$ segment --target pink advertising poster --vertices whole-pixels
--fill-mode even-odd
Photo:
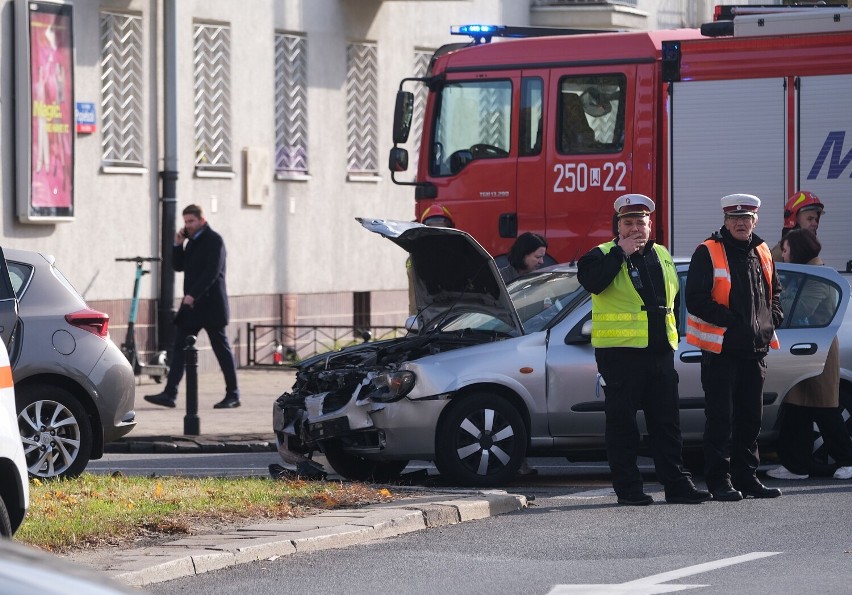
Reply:
[[[73,215],[74,127],[72,25],[70,6],[34,2],[30,5],[30,18],[31,96],[32,100],[31,123],[32,141],[31,182],[31,214],[44,216]]]

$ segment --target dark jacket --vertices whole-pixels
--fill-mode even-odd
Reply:
[[[195,326],[220,328],[227,326],[229,319],[229,310],[225,276],[226,272],[226,251],[222,237],[206,224],[197,238],[188,240],[184,245],[173,246],[173,267],[175,271],[184,272],[183,293],[194,297],[194,305],[189,311],[180,313],[176,322],[185,327]]]
[[[717,326],[727,327],[723,340],[722,353],[751,358],[764,356],[768,352],[774,329],[784,320],[780,297],[781,286],[773,266],[771,300],[760,260],[754,248],[765,242],[753,233],[750,242],[743,242],[735,239],[723,226],[720,231],[709,238],[723,243],[731,276],[731,289],[728,308],[711,299],[714,275],[710,254],[705,244],[699,245],[692,256],[685,288],[685,301],[689,313]]]
[[[667,306],[662,266],[653,247],[655,241],[649,240],[642,253],[636,251],[629,259],[640,274],[643,286],[637,291],[642,299],[648,314],[649,349],[658,352],[672,351],[666,334],[665,315],[659,308]],[[598,246],[594,248],[578,260],[578,281],[588,291],[595,294],[600,294],[611,284],[625,262],[626,256],[621,247],[616,244],[606,255]]]

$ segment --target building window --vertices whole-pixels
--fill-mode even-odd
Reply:
[[[107,12],[100,13],[101,68],[102,155],[104,166],[139,167],[143,166],[143,49],[142,16]]]
[[[275,97],[275,163],[276,173],[279,178],[298,177],[308,174],[307,95],[307,42],[305,37],[291,34],[277,33],[275,37]]]
[[[378,177],[378,172],[377,85],[378,81],[377,48],[373,43],[349,43],[347,51],[346,99],[347,103],[347,168],[350,179],[354,176],[363,176]]]
[[[230,63],[231,59],[230,40],[231,35],[229,26],[217,24],[194,23],[194,94],[195,164],[197,172],[232,171],[231,92]]]

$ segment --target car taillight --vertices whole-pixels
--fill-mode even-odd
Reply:
[[[108,331],[109,315],[105,313],[90,309],[85,309],[65,315],[65,320],[72,325],[102,337],[107,337]]]

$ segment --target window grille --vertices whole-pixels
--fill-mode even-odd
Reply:
[[[414,100],[412,122],[409,141],[411,144],[410,157],[409,161],[410,165],[409,171],[416,172],[418,161],[424,121],[425,109],[428,93],[428,88],[424,85],[417,85],[414,96]],[[434,52],[429,50],[415,50],[414,57],[414,65],[413,76],[420,78],[426,76],[431,58]]]
[[[275,164],[276,172],[281,175],[303,175],[308,173],[307,96],[307,42],[304,36],[278,33],[275,36],[275,132]]]
[[[143,40],[141,16],[108,12],[100,12],[101,69],[102,159],[104,166],[142,167],[143,163]]]
[[[377,57],[377,48],[375,44],[365,43],[349,43],[347,50],[346,99],[347,103],[347,166],[349,174],[378,176],[377,82],[378,78]]]
[[[232,171],[231,92],[230,63],[231,59],[230,38],[230,27],[226,25],[194,23],[194,119],[195,141],[195,165],[197,170]]]

